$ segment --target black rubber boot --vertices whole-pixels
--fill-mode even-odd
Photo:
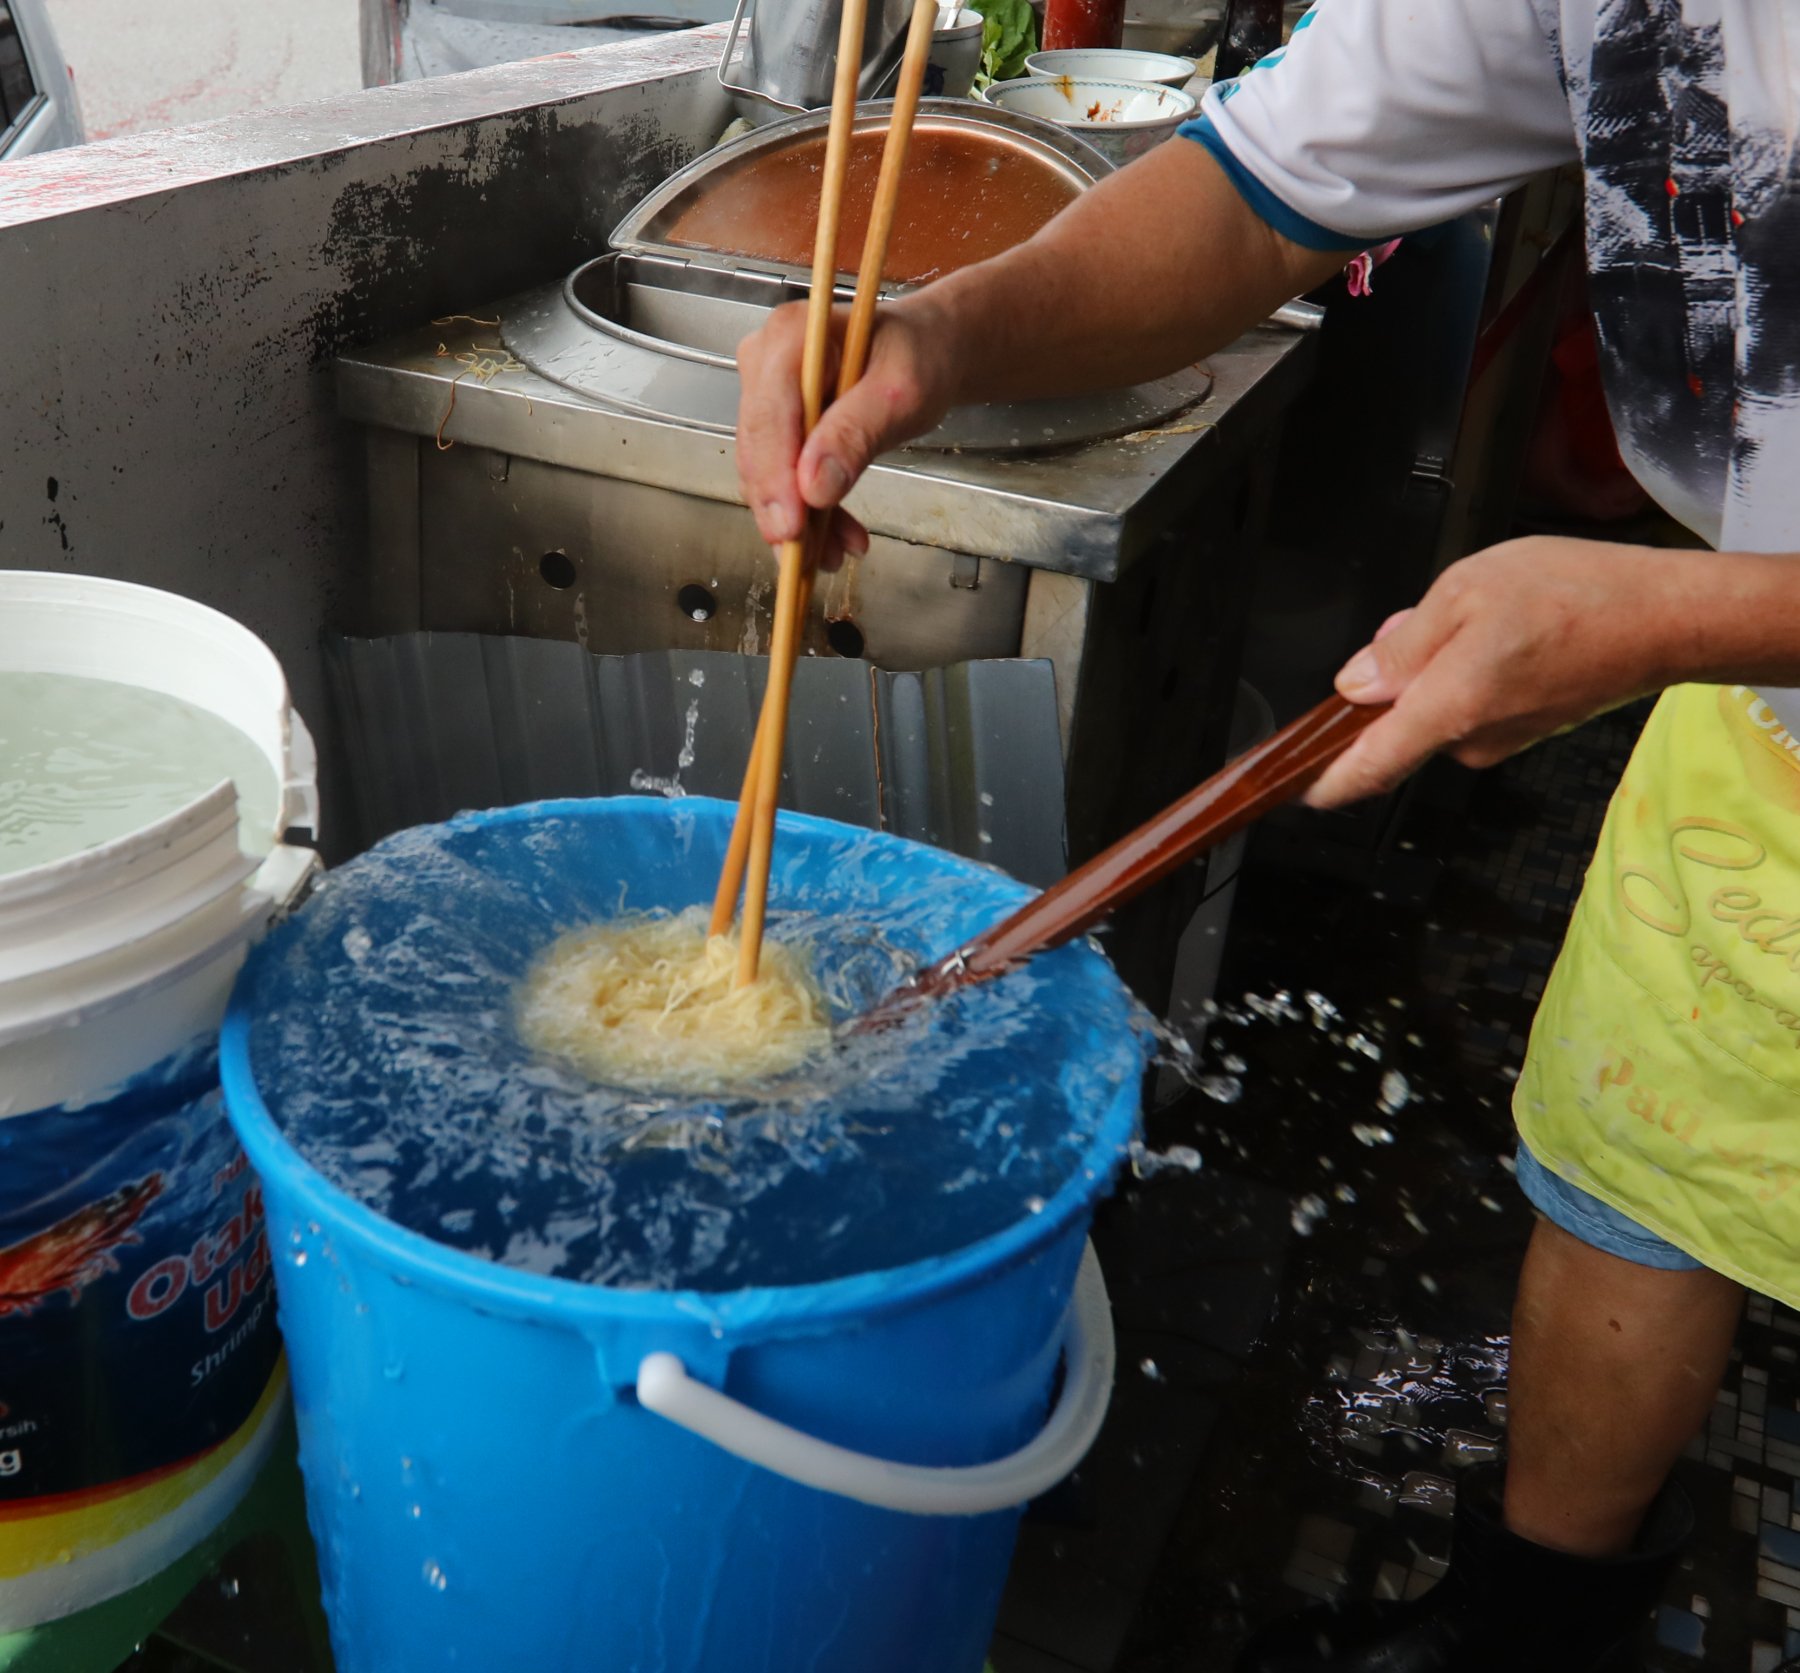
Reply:
[[[1655,1500],[1633,1553],[1614,1559],[1584,1559],[1541,1547],[1504,1529],[1498,1509],[1499,1471],[1478,1471],[1459,1486],[1452,1559],[1443,1580],[1418,1599],[1406,1602],[1360,1602],[1311,1610],[1257,1633],[1238,1658],[1237,1673],[1631,1673],[1638,1667],[1635,1646],[1640,1626],[1659,1596],[1693,1524],[1693,1511],[1685,1492],[1671,1482]]]

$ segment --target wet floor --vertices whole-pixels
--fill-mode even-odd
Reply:
[[[995,1660],[998,1673],[1168,1673],[1227,1668],[1247,1629],[1320,1598],[1416,1594],[1442,1573],[1458,1476],[1504,1451],[1509,1300],[1532,1218],[1512,1179],[1509,1098],[1531,1019],[1614,781],[1643,719],[1641,709],[1607,719],[1480,778],[1445,767],[1404,813],[1380,852],[1318,871],[1319,843],[1291,824],[1257,841],[1239,895],[1207,1064],[1228,1104],[1194,1095],[1150,1122],[1154,1144],[1197,1147],[1205,1170],[1133,1186],[1108,1208],[1096,1236],[1110,1271],[1133,1273],[1116,1295],[1122,1339],[1120,1407],[1078,1490],[1029,1528]],[[1695,1668],[1766,1673],[1800,1641],[1800,1316],[1754,1302],[1712,1427],[1681,1467],[1699,1509],[1699,1534],[1646,1635],[1646,1666],[1658,1673]]]

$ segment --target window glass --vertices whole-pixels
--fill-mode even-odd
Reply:
[[[20,119],[37,94],[26,59],[18,25],[6,0],[0,0],[0,130],[4,130]]]

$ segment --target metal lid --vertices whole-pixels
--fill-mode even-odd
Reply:
[[[1058,124],[961,100],[923,100],[914,128],[888,260],[885,292],[916,286],[1023,242],[1112,166],[1096,149]],[[615,250],[808,279],[828,113],[820,110],[773,123],[709,152],[671,177],[639,203],[613,231]],[[855,275],[892,104],[881,102],[858,109],[838,254],[840,274]]]

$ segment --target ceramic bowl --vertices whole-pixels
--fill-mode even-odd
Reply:
[[[1118,165],[1129,161],[1168,139],[1197,109],[1197,99],[1184,91],[1152,83],[1057,76],[1025,78],[991,85],[980,96],[996,107],[1057,122],[1068,127]]]
[[[1187,57],[1121,48],[1117,49],[1071,49],[1040,51],[1024,60],[1027,76],[1042,78],[1068,77],[1078,80],[1149,82],[1175,88],[1185,87],[1195,74],[1195,62]]]

